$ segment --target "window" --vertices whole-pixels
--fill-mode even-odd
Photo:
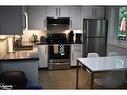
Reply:
[[[127,7],[120,7],[119,10],[119,14],[118,25],[117,38],[120,40],[126,40],[127,32]]]

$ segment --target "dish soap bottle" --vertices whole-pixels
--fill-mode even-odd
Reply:
[[[32,43],[34,40],[34,32],[31,38]]]

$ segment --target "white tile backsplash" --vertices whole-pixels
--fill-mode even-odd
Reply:
[[[46,33],[47,35],[47,31],[33,30],[25,30],[27,31],[23,31],[22,40],[23,42],[27,42],[30,41],[33,34],[34,32],[34,35],[37,35],[39,41],[40,41],[40,37],[43,36],[47,36]]]

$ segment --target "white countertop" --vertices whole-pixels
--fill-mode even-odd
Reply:
[[[33,50],[25,50],[17,51],[14,53],[10,53],[5,55],[4,57],[0,58],[0,60],[18,60],[23,59],[21,60],[28,59],[38,59],[38,53],[37,48],[33,48]]]
[[[95,72],[104,71],[116,70],[121,69],[127,69],[127,56],[109,56],[111,57],[107,56],[109,57],[103,57],[89,58],[78,58],[79,61],[84,65],[90,69],[90,70]]]

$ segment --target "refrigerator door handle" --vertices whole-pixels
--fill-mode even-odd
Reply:
[[[87,19],[87,25],[86,36],[86,37],[90,36],[88,35],[89,27],[89,21]]]
[[[74,60],[74,53],[72,53],[72,60]]]
[[[88,38],[86,38],[86,55],[87,57],[88,49]]]

